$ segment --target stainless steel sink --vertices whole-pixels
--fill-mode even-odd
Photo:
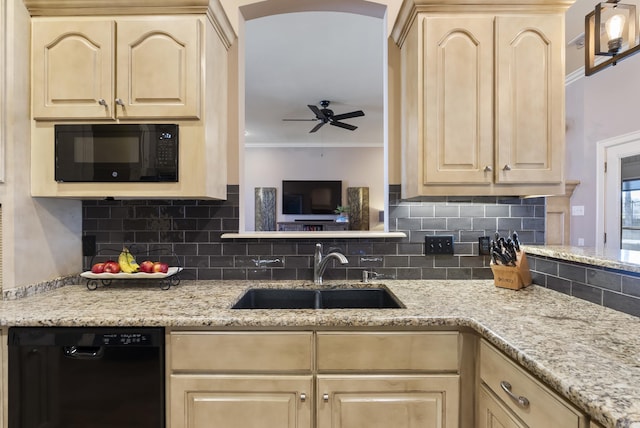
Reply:
[[[401,302],[386,288],[345,288],[323,289],[299,289],[252,288],[246,291],[232,307],[232,309],[352,309],[356,308],[365,309],[402,308]]]

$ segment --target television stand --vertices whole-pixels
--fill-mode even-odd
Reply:
[[[341,231],[348,230],[349,223],[340,223],[328,220],[296,220],[292,222],[278,222],[277,225],[278,231]]]

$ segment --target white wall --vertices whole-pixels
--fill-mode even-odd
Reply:
[[[571,245],[577,245],[580,238],[584,239],[584,246],[596,246],[596,216],[597,206],[603,202],[596,200],[596,170],[604,165],[596,165],[596,150],[598,141],[612,138],[640,130],[640,112],[637,104],[640,99],[640,53],[589,77],[583,76],[567,85],[566,90],[567,155],[566,160],[566,178],[580,181],[571,199],[571,206],[585,206],[585,216],[571,216]],[[567,11],[567,30],[572,27],[575,34],[567,33],[567,41],[576,36],[579,31],[584,31],[585,0],[579,0]],[[582,26],[569,24],[582,20]],[[594,3],[586,9],[593,9]],[[638,0],[629,2],[638,4]],[[576,48],[567,47],[568,51]],[[579,54],[584,55],[583,48]],[[573,53],[568,52],[568,57]]]
[[[255,221],[254,187],[275,187],[277,194],[277,221],[295,221],[296,216],[282,215],[281,198],[281,180],[343,180],[343,205],[347,204],[346,187],[369,187],[370,199],[370,229],[383,230],[383,224],[378,222],[378,212],[384,209],[384,178],[383,174],[384,154],[383,148],[355,148],[245,148],[245,193],[243,202],[246,232],[255,230]],[[313,218],[323,218],[314,214]],[[324,216],[331,219],[336,216]]]
[[[30,61],[30,18],[22,0],[4,0],[6,8],[6,22],[0,29],[0,41],[6,43],[6,63],[3,71],[6,82],[6,110],[3,119],[5,159],[5,182],[0,184],[0,203],[2,207],[2,290],[44,282],[63,276],[79,273],[82,269],[81,238],[82,219],[80,201],[45,199],[35,199],[30,196]]]

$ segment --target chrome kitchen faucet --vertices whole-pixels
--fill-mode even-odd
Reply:
[[[337,259],[341,265],[345,265],[349,263],[347,259],[341,252],[331,250],[327,255],[323,257],[322,252],[322,244],[317,243],[315,247],[314,260],[314,284],[318,285],[322,285],[322,277],[325,270],[327,266],[329,261],[333,258]]]

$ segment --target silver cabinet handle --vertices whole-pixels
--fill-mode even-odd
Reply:
[[[301,402],[305,402],[307,397],[305,393],[300,393],[300,400]]]
[[[525,397],[523,396],[518,396],[512,393],[511,389],[512,387],[510,383],[506,381],[501,381],[500,384],[501,388],[508,394],[510,398],[516,402],[521,408],[528,408],[530,404],[529,400]]]
[[[324,395],[323,393],[323,401],[325,402],[329,402],[329,394],[325,393]]]
[[[106,101],[103,99],[99,99],[98,102],[99,105],[104,106],[106,107],[107,105]]]
[[[116,98],[115,101],[116,104],[124,107],[125,104],[124,103],[122,99],[118,98]]]
[[[485,172],[491,172],[493,170],[491,166],[485,166],[484,171]]]
[[[507,164],[503,167],[504,172],[505,171],[509,171],[511,170],[511,166]]]

